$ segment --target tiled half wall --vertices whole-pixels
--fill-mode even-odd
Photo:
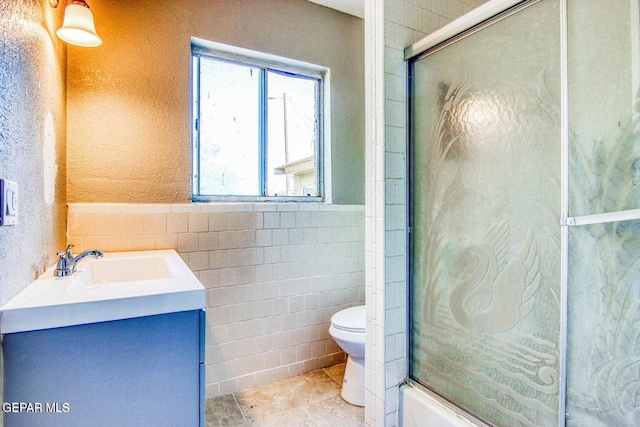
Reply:
[[[364,303],[364,206],[286,203],[251,204],[70,204],[68,214],[68,244],[74,244],[76,253],[93,247],[110,252],[175,248],[207,289],[206,396],[212,397],[250,388],[263,384],[343,362],[346,357],[328,334],[331,315],[344,308]]]

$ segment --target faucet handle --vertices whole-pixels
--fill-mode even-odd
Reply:
[[[66,257],[71,260],[72,258],[73,260],[73,251],[72,253],[73,247],[76,245],[71,244],[67,246],[66,251]]]
[[[57,252],[58,258],[54,274],[55,277],[60,277],[67,276],[69,273],[68,265],[69,267],[69,259],[68,254],[65,250],[65,252]]]

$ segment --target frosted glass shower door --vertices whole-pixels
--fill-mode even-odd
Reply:
[[[567,383],[567,426],[640,426],[640,210],[640,17],[638,0],[607,0],[606,14],[598,0],[568,0],[569,158],[570,219],[568,305]],[[592,24],[597,18],[599,35],[594,34]]]
[[[410,123],[411,147],[410,236],[411,302],[410,375],[412,379],[486,421],[501,426],[557,426],[560,395],[561,153],[560,7],[557,0],[541,0],[444,47],[410,60],[411,104]]]

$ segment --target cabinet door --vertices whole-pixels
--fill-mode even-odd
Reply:
[[[27,403],[19,413],[4,405],[6,427],[23,426],[31,427],[59,425],[70,426],[196,426],[200,424],[200,311],[190,311],[54,329],[8,334],[3,337],[5,368],[5,402]]]

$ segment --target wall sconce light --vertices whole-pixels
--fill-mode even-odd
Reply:
[[[83,0],[72,0],[65,10],[65,15],[62,27],[55,32],[59,38],[68,43],[83,47],[95,47],[102,44],[102,40],[96,33],[93,16],[87,3]],[[53,5],[50,0],[50,4]],[[55,3],[57,7],[57,1]]]

